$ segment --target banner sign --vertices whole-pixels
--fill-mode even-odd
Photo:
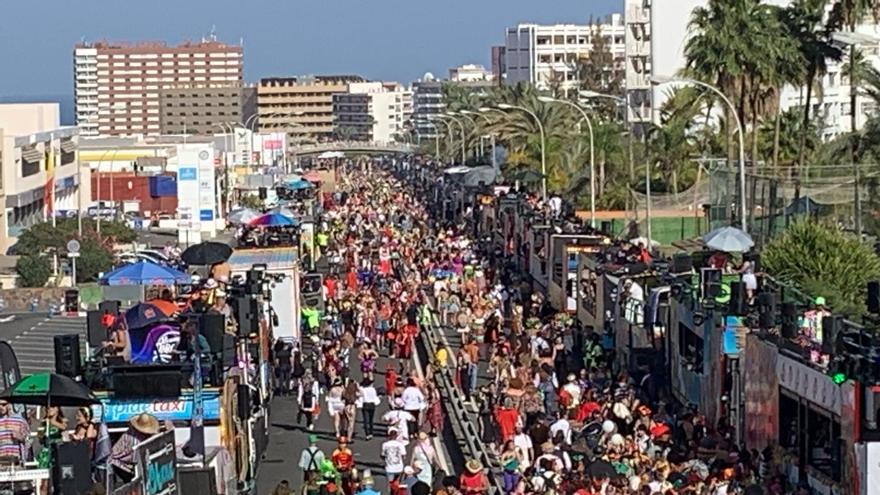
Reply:
[[[146,412],[156,417],[160,422],[165,420],[176,421],[191,421],[194,407],[192,394],[174,399],[127,399],[101,398],[101,406],[93,406],[93,411],[97,420],[107,423],[124,423],[141,413]],[[213,390],[203,390],[204,421],[215,421],[220,419],[220,400],[219,391]]]
[[[151,328],[133,329],[129,331],[132,353],[132,363],[138,364],[159,363],[170,363],[179,344],[180,338],[180,329],[176,326],[162,324]]]
[[[141,469],[138,475],[143,481],[145,495],[178,495],[178,487],[175,438],[173,430],[156,435],[137,445],[134,450],[134,455],[137,462],[136,466]]]

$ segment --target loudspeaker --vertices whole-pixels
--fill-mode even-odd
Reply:
[[[119,314],[120,305],[120,301],[116,300],[109,300],[107,301],[102,301],[99,305],[98,309],[102,312],[107,311],[114,315]]]
[[[87,336],[89,346],[93,348],[100,348],[104,342],[108,340],[108,329],[103,325],[102,321],[103,311],[99,310],[91,310],[87,312]]]
[[[743,282],[739,281],[733,281],[729,283],[730,297],[728,305],[728,312],[733,315],[742,316],[747,314],[747,306],[745,286]]]
[[[797,334],[797,305],[793,302],[784,302],[782,305],[782,319],[781,334],[783,338],[790,339],[796,338]]]
[[[80,347],[78,334],[54,335],[54,349],[55,367],[56,373],[70,377],[79,377],[82,371]]]
[[[703,299],[714,299],[721,295],[721,276],[722,274],[720,269],[708,268],[703,268],[701,272],[702,296]]]
[[[776,305],[775,294],[771,292],[762,292],[758,294],[759,323],[759,327],[763,329],[769,329],[775,327]]]
[[[265,200],[268,196],[267,195],[268,192],[266,187],[259,187],[258,191],[258,195],[259,199]]]
[[[111,367],[113,388],[115,397],[120,398],[140,399],[149,398],[179,398],[181,393],[181,381],[183,377],[180,365],[168,365],[153,364],[142,366],[117,366]]]
[[[223,338],[225,331],[225,316],[221,314],[211,313],[206,313],[201,315],[199,322],[200,325],[199,330],[202,335],[204,335],[210,347],[211,354],[217,354],[222,352],[223,342]]]
[[[253,269],[246,272],[245,287],[245,292],[250,295],[258,295],[262,293],[263,271],[253,270]]]
[[[79,311],[79,291],[75,289],[71,289],[64,292],[64,300],[65,312],[71,313]]]
[[[844,319],[842,315],[831,315],[822,317],[822,353],[830,355],[836,354],[836,349],[837,337],[843,329],[843,325]]]
[[[236,362],[237,349],[235,337],[224,333],[222,344],[222,364],[224,368],[228,368],[234,366]]]
[[[251,390],[247,385],[239,384],[237,387],[237,414],[239,419],[245,420],[251,416],[252,406]]]
[[[869,281],[867,285],[867,299],[866,304],[869,313],[876,314],[880,314],[880,281]]]
[[[611,236],[613,235],[613,223],[610,221],[601,221],[601,232],[606,235]]]
[[[51,447],[54,458],[54,463],[52,467],[52,475],[53,493],[63,495],[78,495],[89,492],[92,488],[89,444],[85,440],[84,441],[70,442],[53,443]]]
[[[258,332],[259,328],[259,317],[258,319],[259,308],[257,300],[249,297],[242,297],[233,300],[234,304],[232,306],[238,325],[239,336],[245,337]]]
[[[178,473],[179,493],[185,494],[194,493],[209,495],[217,495],[217,487],[214,469],[209,467],[207,468],[179,468]]]
[[[689,254],[685,253],[677,253],[673,255],[672,261],[671,272],[675,274],[686,273],[691,271],[693,267],[693,258]]]

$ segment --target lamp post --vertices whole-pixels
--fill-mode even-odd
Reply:
[[[495,133],[489,133],[491,149],[491,163],[493,168],[497,173],[496,152],[496,148]],[[468,115],[473,115],[481,118],[485,120],[487,124],[491,124],[491,120],[485,115],[483,113],[466,110],[462,110],[461,113]]]
[[[434,123],[441,123],[445,125],[447,129],[447,133],[448,145],[450,155],[450,161],[454,160],[454,153],[452,149],[454,145],[454,139],[453,126],[449,121],[445,120],[445,116],[441,114],[433,114],[430,119]]]
[[[478,126],[475,119],[473,117],[469,116],[466,110],[455,112],[448,112],[450,113],[463,118],[471,122],[474,127],[475,134]],[[483,149],[482,140],[481,138],[479,151],[481,156],[482,156],[484,150]]]
[[[465,165],[466,159],[466,137],[464,125],[452,112],[445,112],[444,116],[450,119],[460,126],[462,142],[461,145],[461,165]]]
[[[661,85],[669,83],[680,83],[696,85],[709,90],[718,95],[726,104],[734,117],[737,126],[739,146],[740,204],[741,228],[743,232],[748,233],[746,211],[747,213],[746,198],[746,180],[744,156],[744,138],[743,127],[734,105],[720,89],[710,84],[698,80],[687,78],[662,76],[659,75],[651,77],[651,83],[655,85]]]
[[[613,95],[591,91],[580,91],[579,95],[586,98],[603,98],[615,101],[620,104],[625,105],[627,113],[626,123],[628,128],[628,156],[630,176],[630,182],[634,181],[633,143],[632,141],[633,133],[633,129],[628,115],[631,110],[635,115],[635,110],[625,98]],[[650,248],[650,234],[651,230],[650,219],[650,206],[648,203],[646,220],[647,224],[647,234],[648,244]],[[646,172],[646,183],[650,180],[649,169]],[[650,190],[649,183],[646,188],[646,192]],[[647,199],[651,200],[649,194]],[[627,202],[630,201],[628,196]]]
[[[543,125],[536,114],[524,107],[502,103],[497,106],[500,110],[519,110],[525,112],[534,119],[538,126],[541,140],[541,156],[542,178],[542,197],[543,201],[547,201],[547,187],[546,164],[546,137]]]
[[[589,133],[590,147],[590,217],[591,227],[595,228],[596,202],[595,162],[594,145],[594,138],[593,127],[590,119],[585,110],[581,107],[573,102],[545,96],[540,96],[539,101],[546,103],[558,103],[570,106],[574,108],[581,113],[583,119],[587,124]]]

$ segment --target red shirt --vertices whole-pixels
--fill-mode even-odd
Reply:
[[[464,495],[476,495],[484,493],[483,487],[484,483],[484,475],[482,472],[474,473],[466,472],[461,474],[459,482],[460,482],[460,489]]]
[[[347,274],[347,283],[349,291],[356,291],[358,286],[357,273],[354,271],[348,271]]]
[[[336,280],[332,278],[327,278],[324,280],[324,284],[327,291],[327,296],[332,299],[335,298],[337,286]]]
[[[501,407],[501,408],[496,409],[495,415],[501,431],[504,442],[511,439],[515,436],[515,430],[516,426],[519,421],[519,415],[518,411],[514,409]]]
[[[343,450],[337,449],[332,455],[332,461],[338,470],[344,472],[350,471],[354,466],[354,460],[351,451],[347,449]]]

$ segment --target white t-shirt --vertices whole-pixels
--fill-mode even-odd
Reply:
[[[403,472],[404,468],[404,461],[406,454],[406,448],[405,444],[398,440],[387,440],[382,444],[381,453],[382,456],[385,461],[385,469],[388,474],[399,474]]]
[[[405,388],[401,396],[403,403],[403,408],[408,411],[421,410],[425,407],[425,398],[421,390],[414,386],[410,386]]]
[[[553,423],[550,427],[550,432],[551,438],[555,437],[558,432],[562,432],[565,442],[570,445],[571,443],[571,428],[570,424],[566,419],[562,418]]]
[[[403,410],[393,410],[384,414],[382,418],[385,422],[398,431],[399,437],[404,440],[408,440],[408,428],[407,421],[415,421],[415,417],[411,414]]]
[[[516,448],[520,454],[520,456],[523,460],[523,468],[526,468],[530,466],[532,461],[530,451],[533,447],[533,443],[529,435],[525,433],[518,433],[513,440]]]

